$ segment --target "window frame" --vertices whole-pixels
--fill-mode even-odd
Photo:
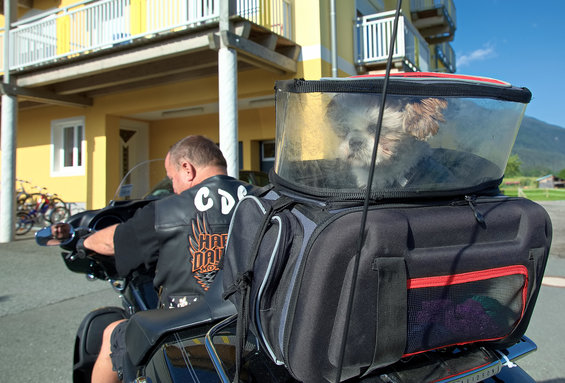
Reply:
[[[85,150],[86,146],[85,137],[85,118],[83,116],[71,118],[51,121],[51,176],[54,177],[80,176],[85,174]],[[65,159],[68,158],[68,152],[65,151],[65,132],[68,132],[68,129],[73,129],[72,157],[71,158],[72,163],[69,167],[65,165]]]
[[[260,141],[260,170],[264,172],[268,173],[270,168],[272,168],[274,165],[276,154],[275,141],[274,139],[272,140],[266,140]],[[265,144],[273,145],[273,152],[274,152],[272,157],[269,156],[269,157],[265,155]]]

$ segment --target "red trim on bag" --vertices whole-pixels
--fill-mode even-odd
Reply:
[[[509,86],[510,84],[506,82],[499,80],[485,77],[465,75],[455,74],[442,73],[424,72],[410,72],[406,73],[394,73],[389,75],[392,77],[421,78],[445,78],[462,80],[469,81],[476,81],[493,84],[500,85]],[[352,76],[349,78],[372,78],[370,77],[380,78],[386,76],[383,74],[372,74],[370,75],[362,75]]]
[[[528,273],[527,268],[522,265],[514,265],[499,268],[477,271],[470,272],[452,275],[429,277],[417,278],[409,279],[407,282],[408,289],[438,287],[471,282],[518,274],[524,275],[527,286]]]
[[[414,352],[402,355],[402,358],[404,358],[428,352],[442,349],[457,346],[462,346],[467,345],[473,343],[486,342],[497,341],[503,339],[509,335],[513,330],[503,336],[493,338],[483,339],[479,339],[475,340],[456,343],[444,345],[429,349]],[[519,319],[515,323],[518,324],[522,318],[524,310],[523,309]]]

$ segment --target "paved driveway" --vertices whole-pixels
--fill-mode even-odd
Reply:
[[[41,248],[35,245],[31,236],[8,244],[0,244],[0,381],[9,383],[38,382],[71,382],[72,351],[76,329],[87,312],[101,306],[120,304],[117,296],[107,283],[100,281],[88,282],[83,275],[69,272],[64,265],[57,248]],[[519,362],[538,382],[551,383],[565,382],[565,369],[563,365],[563,344],[565,329],[565,289],[551,285],[543,285],[537,305],[527,334],[539,345],[539,351]],[[549,213],[554,225],[554,240],[546,275],[561,278],[565,276],[565,201],[542,203]]]

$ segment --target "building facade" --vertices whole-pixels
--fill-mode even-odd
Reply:
[[[10,38],[3,55],[2,114],[14,117],[15,156],[10,158],[3,144],[2,162],[15,161],[15,176],[55,192],[65,200],[80,203],[89,209],[106,206],[125,171],[144,159],[163,158],[171,144],[188,134],[202,134],[220,143],[219,124],[220,116],[219,97],[224,85],[218,76],[220,48],[225,47],[236,53],[237,61],[236,75],[237,115],[233,124],[237,132],[238,150],[237,168],[267,171],[274,161],[275,118],[273,85],[276,80],[296,78],[316,79],[335,76],[343,77],[385,71],[396,0],[228,0],[230,28],[221,29],[220,0],[5,0],[2,12],[11,4],[12,23],[5,14],[1,39],[4,48],[8,29]],[[455,10],[452,0],[404,0],[393,57],[394,71],[430,71],[455,72],[455,57],[449,44],[455,33]],[[11,114],[7,96],[18,102]],[[2,130],[13,128],[8,125],[4,116]]]

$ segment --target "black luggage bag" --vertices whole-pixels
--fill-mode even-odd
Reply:
[[[252,330],[273,362],[284,365],[297,380],[308,382],[331,382],[365,375],[413,355],[470,344],[488,344],[494,349],[507,347],[517,342],[526,330],[541,284],[551,242],[551,223],[544,209],[530,200],[501,196],[497,188],[524,109],[510,107],[521,115],[512,120],[508,111],[503,119],[514,122],[496,143],[484,143],[494,149],[474,148],[456,134],[426,143],[431,146],[426,159],[410,165],[412,173],[425,172],[426,176],[410,174],[383,184],[389,170],[386,164],[375,166],[375,189],[365,212],[362,204],[363,185],[354,185],[359,172],[336,159],[307,153],[309,132],[298,131],[293,138],[292,126],[306,126],[313,106],[325,105],[324,118],[336,119],[331,100],[346,104],[351,101],[341,97],[352,89],[354,95],[376,92],[380,78],[350,82],[309,83],[299,82],[277,84],[277,123],[281,109],[288,116],[277,130],[278,158],[271,179],[275,188],[262,197],[248,196],[239,203],[233,216],[224,261],[224,292],[238,307],[240,326]],[[458,95],[456,100],[446,98],[447,111],[436,121],[440,130],[461,131],[461,127],[441,120],[468,114],[463,107],[482,104],[470,96],[463,97],[460,79],[438,80],[401,78],[397,84],[402,94],[395,102],[405,103],[406,88],[419,97]],[[495,100],[499,110],[501,102],[522,103],[525,91],[476,80],[478,91],[465,80],[463,87],[466,92]],[[316,94],[317,99],[293,102],[291,97]],[[363,247],[359,253],[360,229],[364,220]],[[292,123],[299,113],[296,108],[303,112],[303,121]],[[493,115],[502,111],[480,105]],[[331,94],[330,101],[322,102],[325,91]],[[359,98],[349,108],[358,108]]]

